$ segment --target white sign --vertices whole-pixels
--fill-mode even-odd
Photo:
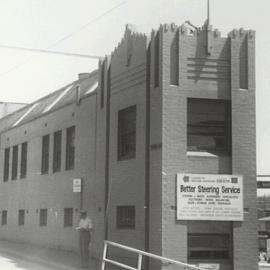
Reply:
[[[190,265],[195,267],[199,267],[206,270],[220,270],[220,264],[216,264],[204,263],[201,263],[197,264],[190,264]]]
[[[230,175],[184,174],[177,174],[177,220],[213,220],[236,221],[243,221],[243,183],[242,176],[236,175]]]
[[[81,178],[75,178],[77,179],[73,179],[73,192],[79,192],[79,193],[81,192],[82,180]]]
[[[220,269],[220,265],[218,264],[209,264],[211,263],[207,264],[205,263],[202,263],[198,264],[198,267],[203,268],[201,269],[212,270],[218,270]]]

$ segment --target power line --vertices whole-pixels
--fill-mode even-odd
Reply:
[[[119,4],[106,11],[100,15],[96,17],[90,21],[86,24],[82,26],[77,30],[63,37],[59,40],[50,46],[45,49],[32,49],[35,50],[39,50],[39,52],[43,51],[45,54],[45,51],[47,51],[57,45],[70,38],[75,34],[79,32],[88,26],[94,23],[100,19],[107,15],[127,2],[125,1],[124,1]],[[3,76],[15,70],[28,63],[34,57],[28,57],[26,60],[14,66],[10,69],[5,72],[1,73],[0,72],[0,76]],[[14,48],[15,50],[15,46],[13,46]],[[59,54],[61,53],[62,54],[60,51]],[[12,47],[11,45],[10,47]],[[25,49],[27,49],[26,47]]]
[[[85,58],[102,59],[103,57],[93,55],[81,54],[65,52],[58,51],[54,51],[42,49],[29,48],[23,47],[11,46],[5,45],[1,45],[0,43],[0,48],[12,49],[17,50],[27,51],[34,52],[42,53],[55,54],[67,56],[76,57]]]
[[[126,3],[126,1],[124,1],[113,7],[107,11],[96,17],[90,21],[86,24],[80,27],[80,28],[73,32],[65,36],[49,47],[53,47],[64,41],[68,39],[74,35],[95,22],[100,19],[107,15],[113,11]]]

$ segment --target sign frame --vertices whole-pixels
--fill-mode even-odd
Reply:
[[[73,193],[81,193],[82,191],[82,178],[74,178],[73,181]]]
[[[223,221],[244,221],[243,186],[243,176],[241,175],[202,174],[178,173],[176,179],[176,199],[177,197],[176,207],[177,211],[176,216],[176,220],[188,220]]]

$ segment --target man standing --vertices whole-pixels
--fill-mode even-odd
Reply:
[[[89,263],[89,246],[91,239],[91,233],[93,229],[93,227],[91,219],[87,216],[87,212],[85,211],[80,211],[80,218],[79,225],[76,229],[79,233],[79,245],[81,260],[81,265],[83,268],[87,268]]]

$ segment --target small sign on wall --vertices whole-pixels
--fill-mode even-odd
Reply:
[[[73,180],[73,192],[80,193],[82,189],[82,179],[80,178],[76,178],[74,179]]]

